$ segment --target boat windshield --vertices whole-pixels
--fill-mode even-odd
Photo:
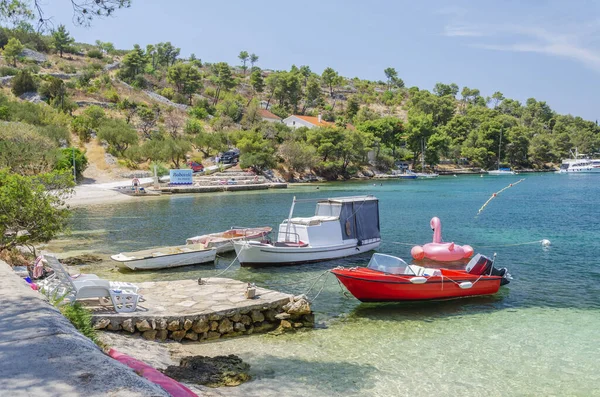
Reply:
[[[339,203],[329,203],[323,202],[325,203],[317,203],[316,209],[315,216],[339,217],[341,212],[342,205]]]
[[[400,258],[389,255],[381,254],[374,254],[371,259],[367,267],[374,270],[381,271],[386,273],[395,274],[404,274],[406,269],[408,265],[405,261]]]

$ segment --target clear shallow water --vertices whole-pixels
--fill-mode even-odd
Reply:
[[[430,217],[437,216],[442,219],[444,240],[472,244],[476,251],[490,255],[498,252],[497,265],[508,267],[515,279],[496,296],[415,304],[364,304],[343,295],[333,275],[314,285],[311,296],[322,290],[313,306],[322,328],[311,332],[279,337],[257,336],[192,346],[198,354],[238,353],[252,365],[254,381],[226,392],[236,395],[351,395],[381,396],[398,395],[600,395],[600,285],[600,272],[597,259],[600,252],[600,178],[595,175],[526,175],[511,177],[463,177],[418,181],[384,181],[382,185],[364,182],[297,187],[293,189],[254,193],[181,196],[77,209],[73,221],[74,234],[52,245],[68,251],[89,251],[105,255],[153,246],[180,244],[189,236],[226,229],[235,225],[277,225],[287,214],[293,195],[304,198],[374,193],[379,199],[383,242],[379,251],[410,259],[410,243],[431,242]],[[242,269],[235,263],[226,276],[294,293],[304,293],[312,283],[288,285],[317,275],[334,266],[366,264],[369,255],[329,262],[275,269]],[[198,266],[166,271],[135,273],[118,270],[109,262],[84,269],[114,279],[134,281],[208,277],[225,268],[235,259],[233,255],[220,259],[217,266]],[[523,177],[527,180],[497,196],[477,218],[476,212],[492,193]],[[545,238],[552,241],[551,249],[543,249],[540,244],[507,246]],[[297,206],[297,215],[311,215],[313,204]]]

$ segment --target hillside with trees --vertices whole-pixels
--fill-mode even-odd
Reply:
[[[394,66],[382,70],[380,81],[343,77],[331,66],[319,73],[306,65],[291,65],[289,70],[270,70],[261,66],[260,55],[246,50],[239,51],[237,64],[204,61],[197,55],[182,57],[180,48],[169,42],[136,45],[131,49],[117,50],[113,44],[97,40],[94,44],[78,43],[62,24],[41,34],[24,19],[12,27],[0,29],[0,46],[2,57],[0,64],[0,119],[2,123],[0,166],[23,175],[72,168],[65,156],[75,153],[79,163],[77,174],[80,179],[89,157],[92,163],[104,162],[107,152],[117,168],[148,169],[150,164],[160,164],[163,168],[185,167],[188,160],[210,163],[217,154],[233,147],[241,149],[240,166],[259,172],[272,168],[288,179],[312,174],[331,180],[391,171],[399,161],[411,163],[419,171],[422,154],[428,167],[465,165],[484,169],[495,168],[498,163],[520,169],[543,169],[559,162],[575,147],[586,154],[600,151],[600,130],[597,123],[569,115],[559,115],[545,102],[530,98],[524,103],[506,97],[499,91],[487,96],[474,88],[438,83],[430,89],[407,87]],[[265,108],[282,119],[291,115],[320,116],[326,123],[314,128],[291,128],[282,123],[265,121],[262,116]]]

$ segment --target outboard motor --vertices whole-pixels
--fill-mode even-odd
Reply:
[[[500,286],[505,285],[509,283],[512,278],[507,269],[506,268],[498,269],[493,266],[494,261],[489,258],[485,256],[480,254],[476,254],[468,263],[465,269],[469,274],[478,275],[489,275],[498,276],[502,277]]]

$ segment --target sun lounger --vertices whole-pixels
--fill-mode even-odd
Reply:
[[[48,264],[55,272],[53,278],[44,283],[40,283],[43,291],[49,296],[62,299],[66,301],[73,302],[78,300],[97,299],[103,304],[109,299],[116,312],[132,312],[136,310],[140,296],[137,292],[139,288],[133,284],[124,282],[112,282],[107,280],[101,279],[94,275],[86,275],[73,279],[56,257],[49,255],[44,256]]]

